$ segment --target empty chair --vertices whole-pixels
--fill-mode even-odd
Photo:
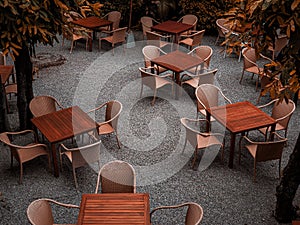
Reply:
[[[181,85],[187,84],[194,88],[196,88],[202,84],[214,84],[215,79],[215,75],[218,70],[216,69],[212,70],[205,70],[199,71],[196,75],[190,74],[184,74],[182,77],[183,79],[185,75],[191,79],[186,80],[181,83]]]
[[[197,46],[201,45],[202,41],[205,31],[206,30],[202,30],[200,31],[192,31],[191,34],[183,36],[180,37],[185,38],[179,41],[179,44],[182,44],[187,45],[190,50],[191,50],[196,46]]]
[[[210,84],[202,84],[196,88],[195,93],[197,100],[197,116],[199,112],[206,116],[206,109],[212,107],[222,105],[227,103],[231,104],[231,102],[222,92],[217,86]],[[210,119],[213,120],[213,118]]]
[[[30,102],[29,106],[30,110],[34,117],[42,116],[43,115],[54,112],[60,109],[63,109],[62,105],[53,97],[51,96],[35,96]]]
[[[196,30],[197,28],[197,24],[198,20],[197,16],[190,14],[188,14],[183,16],[176,22],[180,22],[186,24],[193,25],[192,30]],[[190,34],[190,31],[185,32],[181,33],[181,35],[185,35]]]
[[[164,210],[175,210],[181,208],[186,208],[187,206],[187,209],[185,217],[185,225],[199,225],[203,217],[203,211],[202,207],[198,204],[193,202],[188,202],[177,205],[163,206],[162,206],[154,208],[150,213],[151,222],[153,222],[154,213],[157,211]]]
[[[147,45],[151,45],[156,46],[160,48],[162,48],[168,45],[169,44],[171,44],[166,40],[171,36],[165,36],[155,32],[150,31],[146,31],[147,43]]]
[[[259,67],[257,63],[256,64],[257,58],[256,53],[254,48],[244,48],[243,50],[242,48],[243,62],[243,68],[242,75],[240,80],[240,84],[241,84],[245,71],[251,73],[252,73],[252,78],[255,73],[257,75],[256,86],[256,90],[258,89],[258,85],[260,77],[264,74],[263,68]],[[260,54],[260,56],[264,58],[270,60],[267,58]]]
[[[51,206],[52,204],[58,206],[69,208],[75,208],[79,209],[79,206],[71,204],[67,204],[55,201],[55,200],[44,198],[40,199],[38,199],[31,202],[27,209],[27,217],[29,221],[32,225],[53,225],[55,223]]]
[[[226,23],[228,20],[224,18],[219,18],[221,19],[217,19],[216,22],[218,32],[218,36],[216,40],[215,45],[217,44],[220,38],[226,39],[225,38],[226,34],[230,32],[230,29],[228,25],[226,25]]]
[[[10,112],[8,100],[8,95],[14,94],[17,95],[17,83],[7,83],[9,84],[5,84],[4,88],[5,86],[6,102],[7,110],[8,114]]]
[[[11,155],[11,169],[13,166],[13,158],[15,158],[18,162],[20,166],[20,175],[19,182],[22,183],[23,171],[23,163],[27,162],[33,159],[44,155],[48,157],[49,170],[50,168],[50,160],[49,151],[46,145],[38,143],[37,138],[37,137],[34,131],[30,130],[23,130],[25,131],[15,132],[6,132],[0,133],[0,141],[9,146]],[[31,141],[27,141],[27,145],[19,145],[12,142],[14,138],[22,136],[23,135],[30,135]]]
[[[69,148],[67,147],[63,144],[60,145],[59,151],[61,166],[62,169],[62,156],[66,156],[66,158],[70,161],[72,165],[72,170],[76,189],[77,187],[78,189],[78,184],[76,176],[76,168],[82,167],[86,165],[89,165],[93,163],[97,162],[100,170],[100,147],[101,141],[97,141],[97,142],[82,146],[78,147]]]
[[[292,115],[295,110],[295,103],[290,99],[287,100],[287,103],[283,98],[282,102],[280,99],[275,99],[264,105],[263,105],[257,107],[261,109],[268,107],[269,106],[273,106],[271,116],[273,118],[277,121],[275,129],[275,131],[279,131],[283,130],[285,133],[285,137],[287,137],[287,133],[288,125]],[[267,139],[267,135],[270,130],[270,127],[265,128],[262,128],[258,130],[264,134],[266,139]]]
[[[160,55],[164,55],[167,53],[160,48],[156,46],[152,45],[146,45],[142,50],[142,51],[144,58],[144,63],[146,68],[151,67],[151,60],[160,56]],[[157,74],[161,73],[166,71],[166,69],[162,67],[158,66],[155,65],[154,68],[157,72]]]
[[[117,129],[118,121],[120,114],[122,110],[122,103],[116,100],[111,100],[113,101],[109,101],[102,104],[96,108],[89,111],[88,112],[88,113],[92,113],[92,112],[96,114],[95,117],[97,121],[97,112],[100,112],[102,108],[105,109],[105,113],[104,120],[101,120],[101,122],[97,122],[99,126],[98,130],[98,134],[100,135],[104,135],[113,133],[115,134],[118,146],[120,149],[120,143],[118,137]]]
[[[102,40],[109,42],[112,46],[112,53],[114,56],[114,47],[115,45],[120,43],[124,44],[125,43],[126,39],[126,33],[127,27],[122,27],[124,28],[120,28],[113,30],[111,33],[110,32],[111,36],[103,37],[99,37],[99,49],[101,49],[101,41],[104,41]],[[125,48],[123,44],[123,50],[124,52]]]
[[[164,78],[168,77],[172,77],[173,76],[172,74],[168,74],[161,76],[154,74],[149,70],[153,69],[155,69],[150,67],[148,68],[139,68],[141,75],[142,79],[141,80],[141,87],[140,98],[142,97],[143,87],[145,85],[152,89],[154,92],[153,99],[151,104],[154,105],[157,93],[157,89],[158,89],[166,85],[172,85],[173,88],[172,82]],[[148,70],[150,71],[147,71]]]
[[[99,189],[100,184],[101,186],[101,193],[135,193],[136,191],[136,176],[134,168],[128,163],[123,161],[117,160],[106,163],[103,167],[102,166],[98,174],[97,182],[96,187],[95,193],[98,193]]]
[[[205,126],[207,121],[204,119],[196,119],[196,120],[185,118],[181,118],[181,122],[183,126],[184,126],[186,131],[186,135],[185,142],[183,150],[185,149],[187,141],[191,144],[194,149],[194,157],[192,165],[194,169],[199,149],[204,149],[214,145],[219,145],[222,149],[222,162],[223,160],[223,143],[222,139],[224,139],[224,135],[217,133],[212,133],[204,131],[205,132],[201,132],[200,129],[194,129],[197,127],[201,127],[201,123],[202,123],[204,128]]]
[[[209,68],[210,64],[211,56],[212,58],[213,51],[211,47],[202,45],[195,48],[187,54],[189,54],[193,56],[198,57],[204,61],[204,65],[200,65],[200,66],[189,69],[188,72],[193,73],[191,74],[195,74],[199,71],[197,70],[200,69]]]
[[[268,49],[268,50],[272,52],[272,60],[274,60],[284,47],[288,44],[289,40],[287,36],[288,35],[284,35],[280,34],[282,35],[277,35],[279,36],[275,38],[275,40],[274,44],[269,46]]]
[[[268,85],[272,83],[272,79],[267,75],[266,74],[261,77],[260,85],[261,83],[260,87],[260,91],[257,101],[258,104],[260,100],[260,99],[263,95],[265,89]]]
[[[118,11],[112,11],[108,13],[101,18],[103,18],[112,22],[113,22],[112,25],[112,30],[118,29],[119,27],[120,22],[121,18],[121,13]],[[110,31],[110,26],[106,26],[108,27],[103,27],[99,28],[102,32],[107,33],[111,32]]]
[[[156,24],[158,24],[160,23],[156,20],[152,18],[147,16],[142,16],[144,17],[141,17],[140,21],[142,25],[143,35],[144,39],[145,39],[147,32],[147,31],[151,31],[151,27]]]
[[[276,140],[272,141],[260,142],[256,142],[251,140],[247,137],[245,136],[241,137],[240,143],[239,154],[239,162],[240,164],[241,152],[242,144],[241,143],[243,139],[244,140],[248,143],[244,146],[246,148],[254,159],[253,181],[255,182],[256,180],[256,168],[257,162],[262,162],[270,160],[279,160],[279,179],[281,176],[281,161],[283,149],[287,141],[287,139],[280,136],[276,133],[274,133]]]

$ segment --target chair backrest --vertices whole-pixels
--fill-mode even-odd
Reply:
[[[274,51],[279,52],[288,44],[289,40],[287,36],[285,35],[279,35],[276,39],[275,37],[274,47]]]
[[[227,19],[223,18],[219,18],[221,19],[217,19],[216,22],[217,27],[218,31],[218,35],[221,37],[225,37],[226,33],[228,33],[230,30],[229,26],[225,24],[227,21]]]
[[[143,35],[146,36],[146,32],[149,31],[151,31],[151,27],[153,26],[153,18],[147,16],[143,16],[143,18],[142,16],[140,20],[141,22],[143,31]]]
[[[160,46],[160,42],[162,37],[161,35],[155,32],[150,31],[146,31],[147,45]]]
[[[149,45],[145,46],[142,50],[142,52],[144,56],[145,67],[150,67],[151,65],[151,64],[150,60],[160,56],[161,54],[165,54],[159,47],[152,45]]]
[[[113,12],[109,12],[107,15],[107,20],[111,21],[112,23],[113,21],[112,28],[114,30],[119,28],[119,26],[121,18],[121,13],[118,11],[111,11]]]
[[[256,63],[257,58],[256,56],[256,52],[254,48],[244,48],[243,50],[242,48],[243,62],[244,66],[244,70],[251,67],[256,66],[257,66]]]
[[[98,193],[98,191],[100,183],[101,183],[101,192],[104,193],[135,193],[136,189],[136,177],[134,168],[128,163],[123,161],[117,160],[106,163],[99,171],[95,193]]]
[[[215,70],[210,70],[200,73],[199,72],[199,77],[198,86],[202,85],[203,84],[214,84],[215,79],[215,75],[218,70],[219,69],[213,69]]]
[[[0,65],[6,65],[6,57],[1,51],[0,54]]]
[[[230,103],[232,102],[222,93],[222,92],[217,86],[210,84],[202,84],[196,88],[195,93],[197,100],[198,110],[204,109],[216,106],[225,104],[226,101]]]
[[[50,96],[35,96],[31,101],[29,105],[30,110],[34,117],[42,116],[43,115],[57,111],[57,105],[60,106],[60,103],[54,98]]]
[[[203,211],[202,207],[198,204],[193,202],[185,203],[187,206],[188,204],[188,209],[186,214],[185,225],[198,225],[202,219],[203,217]]]
[[[184,15],[179,21],[181,21],[183,23],[191,25],[195,25],[193,27],[194,30],[196,30],[198,20],[197,16],[190,14],[186,14],[188,15]]]
[[[142,80],[141,79],[142,84],[143,84],[149,87],[153,90],[157,89],[156,88],[156,83],[155,74],[154,74],[145,70],[148,68],[144,68],[140,67],[139,70],[140,71]]]
[[[256,142],[257,146],[257,152],[256,150],[255,160],[258,162],[266,161],[270,160],[281,159],[283,149],[286,143],[287,139],[282,139],[282,140],[263,142]]]
[[[193,40],[192,42],[192,46],[196,46],[201,45],[202,41],[205,31],[206,30],[202,30],[200,31],[199,31],[190,36]]]
[[[115,43],[125,42],[126,37],[126,33],[127,27],[122,27],[124,28],[118,28],[113,31],[113,35],[112,40],[113,38],[112,42]]]
[[[106,102],[105,120],[106,121],[110,121],[109,124],[113,127],[116,132],[117,130],[117,126],[119,117],[122,110],[122,103],[116,100],[111,100],[113,101]]]
[[[204,60],[205,66],[208,67],[209,67],[212,54],[213,54],[213,51],[211,47],[209,46],[208,46],[203,45],[199,46],[195,48],[187,54],[190,54],[194,56],[196,56]]]
[[[100,149],[101,141],[97,141],[97,142],[76,148],[68,148],[64,145],[62,144],[61,146],[63,147],[64,151],[70,151],[72,156],[72,166],[75,168],[81,167],[85,165],[90,164],[95,162],[99,162],[100,158]]]
[[[29,220],[32,225],[52,225],[54,224],[54,220],[51,207],[48,201],[44,199],[39,199],[34,201],[28,206],[27,211],[27,216]]]
[[[273,107],[271,117],[277,120],[279,121],[277,122],[286,129],[287,129],[289,121],[292,115],[292,114],[295,110],[295,104],[290,98],[287,103],[285,100],[284,100],[280,102],[279,99],[275,99]],[[286,115],[287,117],[281,120],[278,120],[283,117],[285,117]]]
[[[186,138],[188,141],[193,147],[194,148],[196,147],[198,142],[197,141],[197,137],[198,133],[188,125],[188,119],[186,118],[181,118],[180,120],[182,125],[185,127],[186,133]]]

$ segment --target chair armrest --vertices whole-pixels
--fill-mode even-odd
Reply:
[[[261,53],[259,53],[260,57],[267,60],[271,62],[274,61],[272,59],[266,56],[265,56]]]
[[[79,208],[77,209],[81,208],[77,205],[62,203],[54,200],[52,199],[44,198],[41,200],[46,200],[47,201],[55,204],[61,206],[69,208]]]
[[[263,108],[268,106],[272,104],[277,100],[275,99],[273,100],[268,103],[263,105],[257,106],[259,108]]]

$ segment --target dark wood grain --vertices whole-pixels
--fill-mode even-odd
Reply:
[[[113,224],[132,225],[139,224],[150,225],[150,215],[149,198],[149,194],[143,193],[107,193],[103,194],[83,194],[78,219],[78,225],[96,224],[99,225]]]
[[[71,21],[72,23],[83,27],[88,29],[92,29],[92,30],[97,28],[107,26],[112,26],[110,25],[114,22],[107,20],[94,16],[90,16],[92,17],[82,18],[77,20]]]

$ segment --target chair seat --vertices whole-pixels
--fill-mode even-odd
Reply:
[[[258,74],[261,72],[259,71],[263,71],[263,68],[259,68],[255,66],[251,67],[250,67],[245,70],[248,72]]]
[[[276,123],[275,131],[276,130],[285,130],[285,127],[278,123]],[[260,132],[264,134],[266,134],[267,128],[266,127],[264,128],[259,129]]]
[[[5,89],[6,94],[11,93],[15,93],[16,95],[17,91],[17,84],[10,84],[6,86]]]
[[[31,160],[39,156],[44,155],[48,155],[48,152],[45,150],[46,149],[40,146],[38,146],[30,149],[20,149],[18,150],[19,156],[21,162],[26,162]],[[31,144],[27,145],[28,146],[34,145],[36,143]]]
[[[171,85],[172,83],[169,81],[162,78],[157,77],[156,80],[156,88],[159,88],[169,84]]]
[[[186,81],[182,82],[182,86],[184,84],[187,84],[195,88],[197,88],[199,83],[199,77],[195,77],[197,78],[193,78]]]
[[[209,136],[205,137],[201,135],[197,135],[197,144],[198,142],[197,147],[198,149],[205,148],[209,146],[216,145],[222,145],[222,143],[214,136]]]
[[[103,40],[105,40],[111,43],[113,42],[113,36],[110,36],[101,38]]]
[[[98,130],[99,134],[109,134],[114,132],[114,131],[113,127],[109,124],[104,124],[100,126]]]
[[[193,40],[192,38],[187,38],[178,42],[181,43],[191,46],[192,46]]]

